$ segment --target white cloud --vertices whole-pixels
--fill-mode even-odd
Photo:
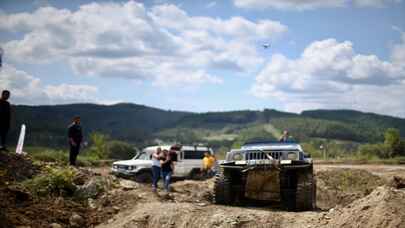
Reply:
[[[210,2],[206,5],[206,8],[212,8],[216,6],[218,4],[214,1]]]
[[[11,65],[5,64],[0,71],[0,90],[6,89],[11,91],[11,102],[19,104],[57,104],[64,103],[87,102],[98,102],[96,95],[98,91],[97,87],[86,85],[73,85],[69,84],[53,85],[45,85],[37,78],[23,71],[18,70]]]
[[[399,65],[401,65],[399,64],[405,65],[405,32],[399,31],[401,35],[401,42],[398,44],[394,45],[394,48],[393,46],[391,57],[393,61],[394,62]]]
[[[61,84],[59,85],[51,85],[45,86],[44,93],[50,98],[57,100],[72,101],[76,100],[81,101],[89,100],[89,97],[91,97],[99,91],[96,87],[88,85],[75,85],[65,84]]]
[[[231,70],[238,73],[253,72],[265,61],[256,51],[255,42],[262,39],[273,40],[287,31],[287,27],[279,22],[268,20],[254,22],[241,17],[235,17],[228,19],[189,16],[186,12],[174,5],[167,4],[155,6],[148,10],[142,4],[131,1],[126,3],[94,3],[83,5],[76,11],[64,10],[48,7],[41,8],[31,13],[0,14],[0,31],[17,31],[24,34],[21,39],[8,41],[4,46],[8,58],[18,62],[50,63],[55,60],[63,60],[70,64],[75,73],[82,75],[92,75],[108,77],[123,77],[140,81],[152,81],[154,85],[178,84],[182,86],[186,84],[219,83],[223,80],[217,75],[209,73],[220,70]]]
[[[18,70],[11,66],[6,64],[1,68],[0,75],[0,90],[9,89],[12,93],[12,97],[16,97],[17,101],[24,100],[28,103],[43,98],[45,95],[41,89],[41,83],[39,79],[32,76],[23,71]]]
[[[405,101],[402,97],[405,90],[405,66],[402,61],[404,49],[403,50],[404,41],[394,47],[392,61],[384,61],[373,55],[364,55],[355,53],[351,41],[337,42],[334,38],[320,41],[316,41],[309,45],[297,59],[291,59],[276,53],[269,62],[257,76],[255,84],[251,88],[251,93],[258,97],[274,99],[284,104],[284,109],[292,111],[301,111],[305,109],[322,108],[352,108],[381,113],[401,115],[405,117]]]
[[[242,8],[257,9],[272,8],[286,10],[309,10],[319,8],[327,8],[346,7],[350,6],[363,7],[381,7],[389,4],[401,2],[403,0],[232,0],[237,7]]]

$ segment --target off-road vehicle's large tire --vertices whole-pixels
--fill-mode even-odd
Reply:
[[[281,204],[284,209],[291,211],[295,211],[312,210],[316,208],[316,183],[315,179],[313,175],[313,170],[312,166],[309,166],[305,168],[293,169],[287,169],[280,172],[280,188]]]
[[[230,175],[221,167],[215,177],[214,190],[213,199],[214,203],[219,204],[230,205],[233,203],[234,199],[234,194],[232,190],[232,179]]]
[[[295,170],[282,170],[279,175],[280,175],[280,195],[281,205],[283,209],[290,211],[294,211],[296,207],[296,200],[297,174]]]
[[[300,211],[308,210],[312,210],[316,208],[316,179],[314,178],[313,171],[312,167],[311,167],[302,172],[298,172],[297,180],[296,201],[296,205],[295,210]]]

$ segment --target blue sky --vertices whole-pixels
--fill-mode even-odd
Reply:
[[[119,102],[130,102],[167,109],[201,112],[212,111],[271,108],[295,112],[311,109],[351,109],[405,117],[405,51],[405,2],[401,0],[240,0],[218,1],[83,1],[5,1],[0,2],[0,46],[4,49],[3,64],[0,74],[0,89],[10,89],[13,95],[11,101],[17,104],[54,104],[88,102],[111,104]],[[270,42],[271,48],[263,49],[262,44]]]

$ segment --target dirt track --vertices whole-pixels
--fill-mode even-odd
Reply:
[[[136,184],[132,189],[125,192],[121,211],[98,228],[109,227],[125,228],[130,227],[401,227],[405,227],[405,189],[398,189],[390,186],[393,176],[405,177],[405,166],[369,165],[315,165],[318,182],[318,210],[309,212],[289,212],[283,211],[275,205],[270,205],[263,207],[246,206],[236,207],[215,205],[211,203],[213,181],[179,181],[173,184],[174,192],[168,195],[161,192],[155,194],[151,192],[149,185]],[[118,196],[120,192],[116,192],[112,195]]]

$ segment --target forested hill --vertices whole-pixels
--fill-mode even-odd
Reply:
[[[21,105],[13,106],[14,117],[12,123],[12,130],[9,138],[15,142],[19,131],[19,126],[24,122],[27,126],[27,144],[51,146],[64,145],[66,141],[66,130],[73,116],[78,115],[82,117],[83,126],[86,135],[92,132],[99,132],[110,135],[112,138],[119,139],[133,143],[145,143],[157,138],[186,141],[222,140],[219,136],[228,136],[261,137],[268,138],[275,137],[284,129],[290,130],[297,139],[304,140],[311,138],[323,138],[354,141],[359,142],[372,142],[381,141],[385,128],[399,128],[403,137],[405,133],[405,119],[349,110],[319,110],[307,111],[297,114],[268,109],[261,111],[243,111],[194,113],[170,111],[140,105],[123,103],[114,105],[79,104],[47,106],[27,106]],[[178,138],[181,133],[186,137],[181,139]]]
[[[92,132],[100,132],[109,135],[114,138],[135,143],[149,138],[155,132],[163,128],[170,127],[180,119],[190,113],[173,111],[168,111],[141,105],[123,103],[109,106],[104,105],[88,104],[57,105],[53,106],[30,106],[18,105],[13,107],[14,117],[12,123],[13,129],[11,133],[11,138],[16,139],[19,129],[15,126],[19,126],[24,122],[27,126],[27,135],[26,139],[28,144],[52,146],[66,144],[67,127],[71,122],[73,116],[77,115],[81,116],[85,136]]]
[[[281,133],[283,129],[288,129],[298,140],[306,140],[310,138],[320,138],[344,140],[359,142],[377,142],[382,140],[384,132],[387,128],[398,128],[401,132],[402,136],[405,136],[405,119],[370,113],[366,113],[350,110],[321,110],[305,111],[300,114],[296,114],[269,109],[262,111],[245,111],[223,112],[215,112],[187,115],[177,123],[177,127],[186,128],[196,128],[216,130],[227,129],[223,132],[236,134],[245,133],[253,135],[256,137],[275,137],[274,131]],[[253,128],[255,129],[247,132],[240,129]],[[264,125],[268,127],[263,129],[257,128]],[[267,129],[271,128],[270,133]],[[250,136],[248,134],[245,138]]]
[[[302,112],[301,116],[305,117],[309,117],[319,119],[339,121],[350,123],[355,123],[366,126],[373,127],[379,129],[384,129],[392,127],[398,128],[401,132],[405,133],[405,120],[401,118],[394,117],[385,115],[381,115],[373,113],[368,113],[350,110],[313,110],[307,111]]]

